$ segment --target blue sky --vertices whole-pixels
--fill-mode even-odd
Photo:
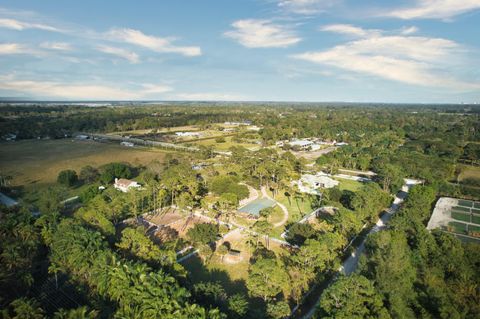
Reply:
[[[439,102],[443,103],[480,102],[480,0],[417,0],[395,1],[313,0],[209,0],[117,1],[5,0],[0,3],[0,96],[64,100],[224,100],[394,102]]]

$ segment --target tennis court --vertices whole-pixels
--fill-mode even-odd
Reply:
[[[437,203],[428,225],[427,224],[427,229],[439,228],[450,233],[452,233],[462,240],[468,239],[468,241],[480,243],[480,203],[478,202],[467,200],[442,197]]]
[[[265,198],[261,198],[255,200],[244,206],[238,209],[239,212],[247,213],[256,216],[258,216],[260,211],[265,208],[272,207],[276,205],[276,202],[272,200]]]

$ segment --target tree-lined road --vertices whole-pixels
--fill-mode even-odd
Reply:
[[[353,273],[357,269],[360,256],[362,255],[365,249],[365,243],[369,235],[385,229],[392,216],[396,213],[407,196],[409,191],[413,186],[421,183],[422,182],[417,180],[411,179],[404,179],[405,183],[402,187],[401,191],[395,197],[394,201],[390,207],[377,221],[375,225],[369,232],[365,237],[361,243],[349,257],[347,258],[337,272],[347,275],[347,276]],[[303,318],[303,319],[307,319],[311,318],[314,314],[320,301],[320,295],[315,303]],[[336,277],[329,283],[333,283],[336,279]]]

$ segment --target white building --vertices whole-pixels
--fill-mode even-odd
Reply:
[[[15,141],[17,137],[17,135],[12,133],[9,133],[3,136],[3,138],[4,140],[9,141]]]
[[[251,121],[245,120],[247,121],[238,122],[234,122],[228,121],[224,122],[224,125],[237,126],[247,125],[251,125],[252,123]]]
[[[181,137],[185,137],[200,136],[200,133],[196,132],[175,132],[176,136]]]
[[[121,178],[120,179],[116,178],[115,179],[114,188],[121,191],[126,193],[127,192],[132,188],[138,188],[142,186],[135,181],[130,180]]]
[[[255,125],[251,125],[253,126],[249,126],[248,125],[247,130],[254,131],[260,131],[261,129],[262,128]]]
[[[310,147],[314,144],[314,142],[309,140],[303,139],[299,140],[293,140],[289,142],[289,145],[292,147],[299,147],[303,149],[306,149]]]
[[[302,175],[298,181],[292,182],[298,185],[300,192],[317,195],[321,195],[319,189],[326,188],[332,188],[339,185],[339,181],[330,178],[327,174],[321,172],[314,175],[310,174],[306,174]]]
[[[126,141],[122,142],[121,141],[120,145],[128,147],[134,147],[134,143],[130,142],[124,142]]]

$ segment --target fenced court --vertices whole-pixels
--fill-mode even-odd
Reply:
[[[480,243],[480,203],[473,201],[460,199],[446,198],[440,198],[437,204],[427,227],[429,229],[439,228],[447,232],[452,233],[462,240],[466,240],[470,242],[475,242]]]
[[[266,198],[261,198],[255,200],[244,206],[238,209],[239,212],[250,214],[254,216],[259,216],[259,212],[263,209],[271,207],[274,207],[276,204],[276,202],[270,199]]]
[[[475,237],[479,237],[480,233],[480,203],[468,200],[463,200],[459,199],[456,205],[451,207],[450,211],[450,215],[453,220],[448,223],[447,229],[454,232],[458,234],[470,236]]]

